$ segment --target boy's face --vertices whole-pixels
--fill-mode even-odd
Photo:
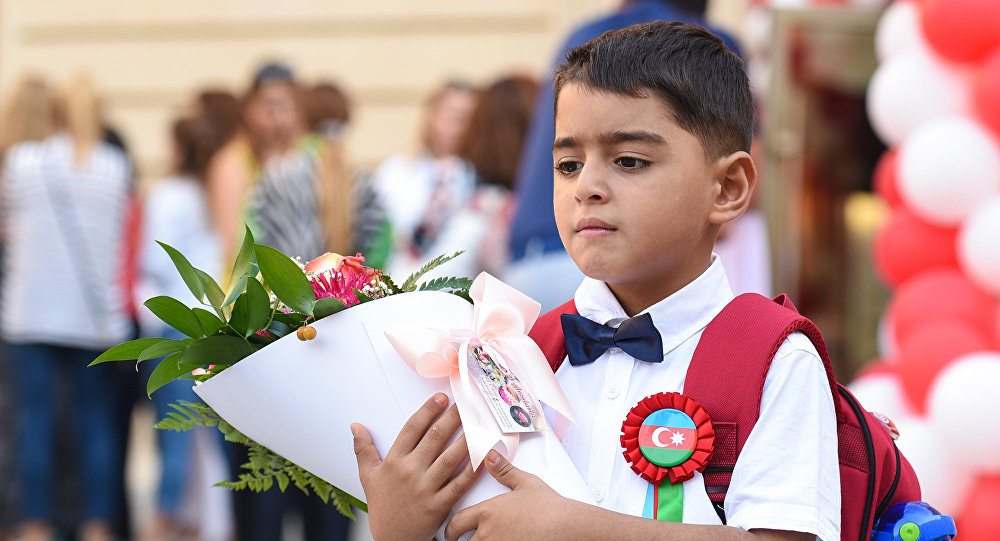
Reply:
[[[655,97],[637,98],[595,90],[571,83],[561,89],[555,123],[554,166],[554,212],[560,235],[567,250],[584,275],[607,282],[619,296],[619,288],[629,288],[633,295],[648,288],[648,294],[671,293],[696,277],[707,267],[716,231],[708,217],[713,209],[716,167],[709,163],[699,139],[676,124],[666,103]]]

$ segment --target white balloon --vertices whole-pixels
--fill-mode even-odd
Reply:
[[[879,8],[884,6],[891,1],[889,0],[849,0],[848,4],[855,6],[866,8]]]
[[[928,405],[929,419],[940,442],[948,447],[948,452],[956,459],[951,464],[963,464],[976,474],[1000,474],[1000,394],[996,391],[1000,383],[1000,351],[987,351],[968,354],[953,360],[940,372],[932,383],[928,395]]]
[[[899,191],[907,206],[925,220],[943,226],[957,225],[984,200],[1000,191],[1000,149],[990,132],[969,117],[949,116],[925,123],[901,144],[898,166]]]
[[[922,48],[891,56],[877,68],[871,79],[867,90],[866,101],[867,112],[872,126],[879,137],[890,147],[900,143],[919,126],[932,119],[951,114],[966,114],[970,109],[970,86],[966,72],[958,70]]]
[[[959,261],[964,272],[972,281],[996,295],[1000,295],[1000,194],[997,194],[974,209],[962,226],[958,238],[958,251]]]
[[[897,446],[916,472],[920,485],[923,500],[930,504],[942,513],[954,516],[961,512],[967,495],[974,481],[974,474],[960,461],[953,456],[938,430],[927,419],[913,416],[894,420],[900,433]]]
[[[918,50],[927,50],[927,45],[920,24],[920,12],[916,2],[908,1],[896,1],[889,4],[883,13],[878,23],[875,34],[875,44],[877,57],[880,61],[884,61],[893,56],[907,51]]]
[[[868,374],[855,379],[847,386],[866,410],[883,414],[895,422],[899,418],[911,417],[916,414],[908,402],[903,392],[902,385],[898,375],[890,372]]]

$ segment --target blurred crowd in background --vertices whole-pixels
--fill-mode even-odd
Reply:
[[[156,240],[174,247],[223,284],[246,229],[259,241],[305,261],[324,253],[363,254],[367,264],[402,278],[435,256],[463,250],[467,253],[441,269],[443,274],[473,277],[483,270],[502,278],[551,308],[571,297],[582,276],[561,248],[551,213],[552,94],[549,79],[513,72],[476,84],[460,79],[444,80],[424,99],[419,136],[412,151],[386,157],[378,166],[358,167],[343,141],[352,121],[352,98],[336,81],[302,79],[291,64],[278,59],[261,63],[244,88],[205,87],[193,93],[169,125],[169,174],[148,183],[136,166],[127,140],[103,114],[99,82],[82,75],[61,81],[28,74],[7,90],[0,117],[2,306],[0,328],[5,346],[0,370],[0,540],[44,541],[49,539],[174,541],[277,540],[287,531],[286,513],[295,513],[304,539],[346,540],[350,524],[332,507],[290,492],[232,493],[210,485],[235,476],[247,456],[208,431],[155,433],[160,465],[153,512],[138,513],[124,473],[135,408],[150,409],[144,385],[154,364],[85,367],[88,362],[109,346],[134,337],[173,336],[141,303],[160,294],[196,302]],[[719,248],[737,292],[772,290],[764,214],[754,210],[725,232]],[[579,45],[604,31],[647,20],[676,19],[703,22],[706,1],[627,2],[612,14],[577,28],[560,50]],[[163,418],[172,402],[196,399],[189,386],[177,382],[153,393],[154,418]],[[742,45],[725,35],[734,51]]]

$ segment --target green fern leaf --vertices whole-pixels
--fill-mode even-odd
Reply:
[[[434,269],[464,253],[464,251],[459,251],[449,256],[443,255],[437,257],[426,264],[420,269],[409,276],[404,282],[401,287],[404,292],[415,291],[417,282],[424,275]]]
[[[472,287],[473,280],[462,277],[440,277],[421,283],[418,290],[425,291],[456,290],[468,290]]]
[[[379,280],[386,285],[389,289],[391,293],[389,294],[394,294],[403,293],[404,291],[398,286],[395,283],[388,274],[383,274],[379,276]]]

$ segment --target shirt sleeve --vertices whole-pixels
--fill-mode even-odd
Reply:
[[[832,395],[823,364],[811,342],[802,333],[795,333],[784,342],[776,354],[764,383],[759,420],[749,436],[736,463],[725,503],[727,524],[745,529],[773,529],[812,533],[824,541],[838,541],[840,537],[841,498],[836,421]]]

